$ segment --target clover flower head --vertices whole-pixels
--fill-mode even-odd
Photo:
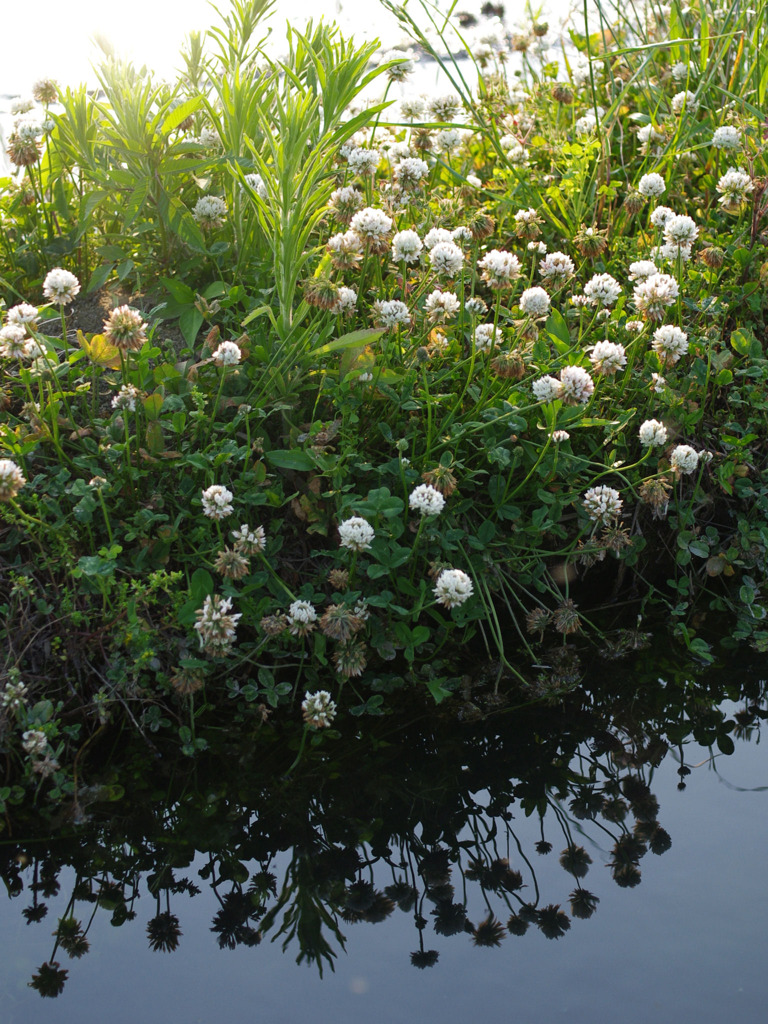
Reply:
[[[452,292],[443,292],[439,290],[434,290],[427,297],[425,303],[425,311],[430,321],[437,323],[444,323],[454,318],[462,307],[456,294]]]
[[[423,244],[416,231],[411,229],[406,229],[395,234],[392,240],[392,257],[395,262],[417,263],[423,247]]]
[[[686,215],[674,215],[665,221],[663,232],[665,241],[669,244],[679,246],[690,245],[696,240],[699,230],[693,219]]]
[[[383,327],[390,328],[409,325],[411,321],[410,313],[406,304],[399,300],[385,300],[375,302],[373,306],[373,310],[375,318]]]
[[[316,610],[312,604],[305,600],[297,600],[292,602],[287,613],[288,627],[290,632],[294,635],[303,637],[307,635],[314,629],[318,618]]]
[[[204,228],[213,229],[221,226],[227,214],[227,203],[220,197],[207,195],[199,198],[192,211],[193,218]]]
[[[234,497],[232,492],[222,485],[212,485],[202,492],[203,513],[207,517],[216,520],[222,520],[232,514],[234,510],[232,502]]]
[[[357,291],[353,288],[340,285],[335,303],[331,308],[331,312],[338,314],[350,313],[356,308],[358,295]]]
[[[693,448],[687,445],[678,445],[673,450],[670,456],[670,464],[673,470],[678,474],[690,474],[695,471],[699,463],[699,455]]]
[[[430,250],[440,243],[452,242],[454,241],[452,232],[447,229],[438,227],[432,227],[426,234],[424,238],[424,244],[427,249]]]
[[[214,352],[212,357],[217,366],[221,366],[238,365],[242,358],[242,352],[239,346],[233,341],[222,341]]]
[[[31,729],[25,731],[22,735],[22,746],[25,752],[33,757],[43,756],[47,750],[48,744],[46,734],[41,730]]]
[[[665,325],[656,329],[653,334],[652,347],[657,353],[663,366],[667,367],[672,366],[678,362],[682,356],[688,352],[688,335],[675,325]]]
[[[427,175],[429,171],[429,166],[422,158],[407,157],[396,164],[393,169],[393,176],[396,182],[403,188],[412,188],[418,185]]]
[[[534,381],[532,385],[532,390],[537,401],[544,402],[550,402],[556,400],[561,399],[563,395],[563,385],[558,379],[550,375],[546,375]]]
[[[28,340],[26,328],[20,324],[8,323],[0,329],[0,357],[22,359],[26,356]]]
[[[501,329],[492,324],[481,324],[476,327],[473,335],[474,345],[477,351],[485,352],[489,352],[494,345],[498,346],[498,344],[502,339],[502,334]]]
[[[583,367],[576,365],[562,367],[560,374],[560,382],[562,386],[561,397],[564,403],[570,405],[585,404],[594,392],[594,382],[587,371]]]
[[[347,155],[348,164],[351,172],[360,176],[370,175],[374,174],[381,160],[381,155],[380,150],[362,147],[357,147],[350,150]]]
[[[591,305],[609,308],[615,304],[621,293],[621,286],[612,276],[606,273],[602,273],[593,276],[584,286],[584,294]]]
[[[612,376],[626,365],[626,353],[623,345],[603,340],[598,342],[591,348],[590,359],[595,372],[608,376]]]
[[[643,175],[638,184],[638,190],[640,194],[647,198],[654,198],[663,194],[666,188],[664,180],[662,176],[654,171]]]
[[[711,143],[715,148],[733,150],[741,148],[742,142],[741,132],[735,127],[731,125],[724,125],[717,128],[713,135]]]
[[[361,192],[354,186],[345,186],[332,192],[327,207],[339,222],[348,224],[354,214],[364,207],[364,198]]]
[[[0,502],[5,502],[15,498],[18,493],[25,485],[27,481],[18,465],[10,459],[4,458],[0,458]]]
[[[606,485],[598,485],[587,490],[583,497],[584,508],[592,521],[599,524],[606,524],[620,515],[623,503],[618,491]]]
[[[674,212],[671,208],[661,205],[660,204],[653,212],[650,217],[650,221],[652,225],[662,230],[662,232],[667,222],[675,216]]]
[[[640,444],[644,447],[660,446],[665,444],[667,440],[667,430],[663,423],[655,419],[651,419],[643,422],[639,429],[639,436]]]
[[[146,332],[146,325],[140,313],[126,305],[122,305],[111,310],[109,316],[103,325],[103,335],[108,342],[123,352],[130,351],[140,351],[147,339]]]
[[[453,279],[459,275],[464,265],[464,256],[461,248],[452,241],[439,242],[429,250],[429,260],[433,270],[438,276]]]
[[[231,536],[234,542],[234,549],[249,557],[263,552],[266,548],[266,535],[262,525],[252,529],[246,524],[242,524],[238,530],[231,531]]]
[[[663,317],[665,309],[675,303],[679,295],[679,287],[674,277],[661,273],[651,275],[651,276],[636,286],[633,293],[635,305],[645,318],[651,320],[659,320]]]
[[[125,384],[120,387],[117,393],[112,399],[111,404],[113,409],[130,411],[132,412],[136,410],[136,404],[141,394],[138,388],[132,384]]]
[[[301,706],[304,723],[315,729],[329,728],[337,714],[337,704],[332,700],[329,691],[322,690],[312,693],[307,691]]]
[[[629,267],[629,279],[638,283],[646,280],[653,275],[659,273],[658,268],[654,262],[650,260],[642,260],[631,263]]]
[[[265,201],[268,197],[268,189],[262,177],[257,173],[248,173],[243,177],[244,182],[248,189]]]
[[[63,305],[72,302],[80,290],[80,284],[78,278],[70,272],[61,268],[53,268],[46,276],[43,283],[43,293],[45,297],[56,304]]]
[[[698,101],[694,93],[690,91],[681,91],[674,95],[671,102],[672,111],[676,114],[680,114],[684,109],[690,113],[695,112],[698,107]]]
[[[749,175],[741,169],[730,168],[718,179],[717,190],[721,195],[718,203],[727,210],[735,212],[739,209],[749,193],[753,191],[754,185]]]
[[[10,308],[7,313],[6,318],[6,324],[21,326],[28,325],[35,326],[39,319],[39,315],[38,308],[28,303],[20,303]]]
[[[548,281],[563,281],[572,276],[575,270],[575,268],[572,258],[561,252],[557,251],[547,254],[539,263],[539,272],[542,278]]]
[[[427,484],[419,484],[411,493],[409,497],[409,506],[412,510],[417,511],[422,516],[431,516],[440,514],[445,506],[445,499],[442,493],[431,485]]]
[[[339,528],[340,545],[355,552],[361,552],[369,549],[374,538],[375,534],[373,527],[362,517],[354,516],[340,523]]]
[[[466,602],[473,593],[473,582],[467,573],[460,569],[443,569],[437,578],[433,591],[437,603],[449,609],[460,606]]]
[[[381,209],[366,207],[354,214],[350,222],[350,228],[365,242],[372,246],[375,251],[385,251],[388,246],[388,239],[394,222]]]
[[[236,625],[241,617],[241,613],[232,614],[232,599],[213,594],[206,596],[202,608],[196,612],[197,620],[193,628],[198,632],[200,648],[213,655],[222,655],[228,652],[235,638]]]
[[[517,256],[507,251],[494,249],[488,252],[477,264],[482,272],[482,279],[487,282],[491,289],[500,289],[510,287],[512,282],[520,275],[521,269],[519,260]]]
[[[550,306],[550,298],[546,291],[540,287],[532,287],[523,292],[519,301],[520,310],[527,315],[535,318],[543,316],[548,313]]]

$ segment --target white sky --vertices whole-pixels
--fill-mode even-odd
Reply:
[[[97,32],[111,40],[119,53],[139,65],[145,64],[162,75],[170,75],[179,64],[178,55],[182,43],[189,30],[203,30],[218,19],[206,0],[38,0],[2,0],[0,20],[3,42],[0,64],[0,94],[27,95],[33,82],[42,77],[53,77],[63,84],[75,85],[91,79],[90,66],[100,53],[89,40]],[[300,25],[310,17],[332,19],[361,36],[376,36],[388,17],[376,0],[343,0],[343,11],[338,0],[280,0],[269,22],[282,37],[285,21]],[[229,9],[229,0],[222,0],[217,4],[223,12]]]

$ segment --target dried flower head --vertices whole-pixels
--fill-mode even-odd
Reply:
[[[241,552],[236,549],[225,548],[219,552],[213,566],[217,572],[224,577],[230,579],[240,579],[247,575],[249,571],[249,563],[247,557]]]
[[[146,325],[139,312],[125,305],[112,309],[103,326],[103,333],[106,340],[121,351],[139,351],[147,340],[145,331]]]
[[[345,642],[352,638],[362,627],[363,623],[361,619],[355,615],[353,610],[343,604],[330,604],[318,622],[322,633],[332,639]]]

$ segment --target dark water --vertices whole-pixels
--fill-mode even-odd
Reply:
[[[47,843],[27,820],[27,836],[2,837],[2,875],[15,896],[2,902],[0,977],[3,1024],[108,1020],[113,1024],[144,1022],[358,1022],[463,1021],[487,1016],[530,1022],[763,1022],[766,999],[766,863],[768,763],[759,733],[767,702],[759,664],[704,672],[665,661],[661,680],[648,657],[633,666],[606,665],[591,688],[568,697],[562,707],[510,709],[483,694],[438,714],[344,724],[349,733],[310,752],[291,780],[279,781],[296,738],[263,734],[220,749],[191,773],[189,763],[147,762],[142,753],[122,770],[127,796],[111,805],[95,802],[87,808],[90,820]],[[58,997],[44,998],[27,983],[52,954],[58,918],[71,915],[85,928],[92,914],[84,955],[70,958],[60,944],[53,959],[69,974]],[[581,886],[600,900],[588,920],[574,916],[568,898]],[[510,913],[530,920],[525,935],[508,933]],[[280,951],[293,919],[302,929]],[[580,878],[581,848],[592,858]],[[177,917],[180,936],[161,928]],[[536,852],[543,835],[553,850]],[[681,752],[689,774],[678,774]],[[570,851],[570,872],[559,860]]]

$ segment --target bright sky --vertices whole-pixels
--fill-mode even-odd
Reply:
[[[99,52],[89,39],[100,32],[111,41],[121,55],[169,76],[178,65],[178,52],[185,37],[190,30],[204,30],[217,19],[207,0],[128,0],[122,4],[114,0],[4,0],[2,15],[3,54],[0,63],[0,94],[28,95],[32,83],[42,77],[53,77],[61,83],[75,85],[90,78],[90,64],[98,58]],[[361,35],[377,35],[387,16],[374,0],[341,0],[348,11],[340,10],[340,0],[279,0],[277,12],[269,19],[274,31],[282,36],[284,23],[289,19],[297,26],[311,17],[318,18],[322,15]],[[229,7],[229,0],[216,4],[225,12]]]

